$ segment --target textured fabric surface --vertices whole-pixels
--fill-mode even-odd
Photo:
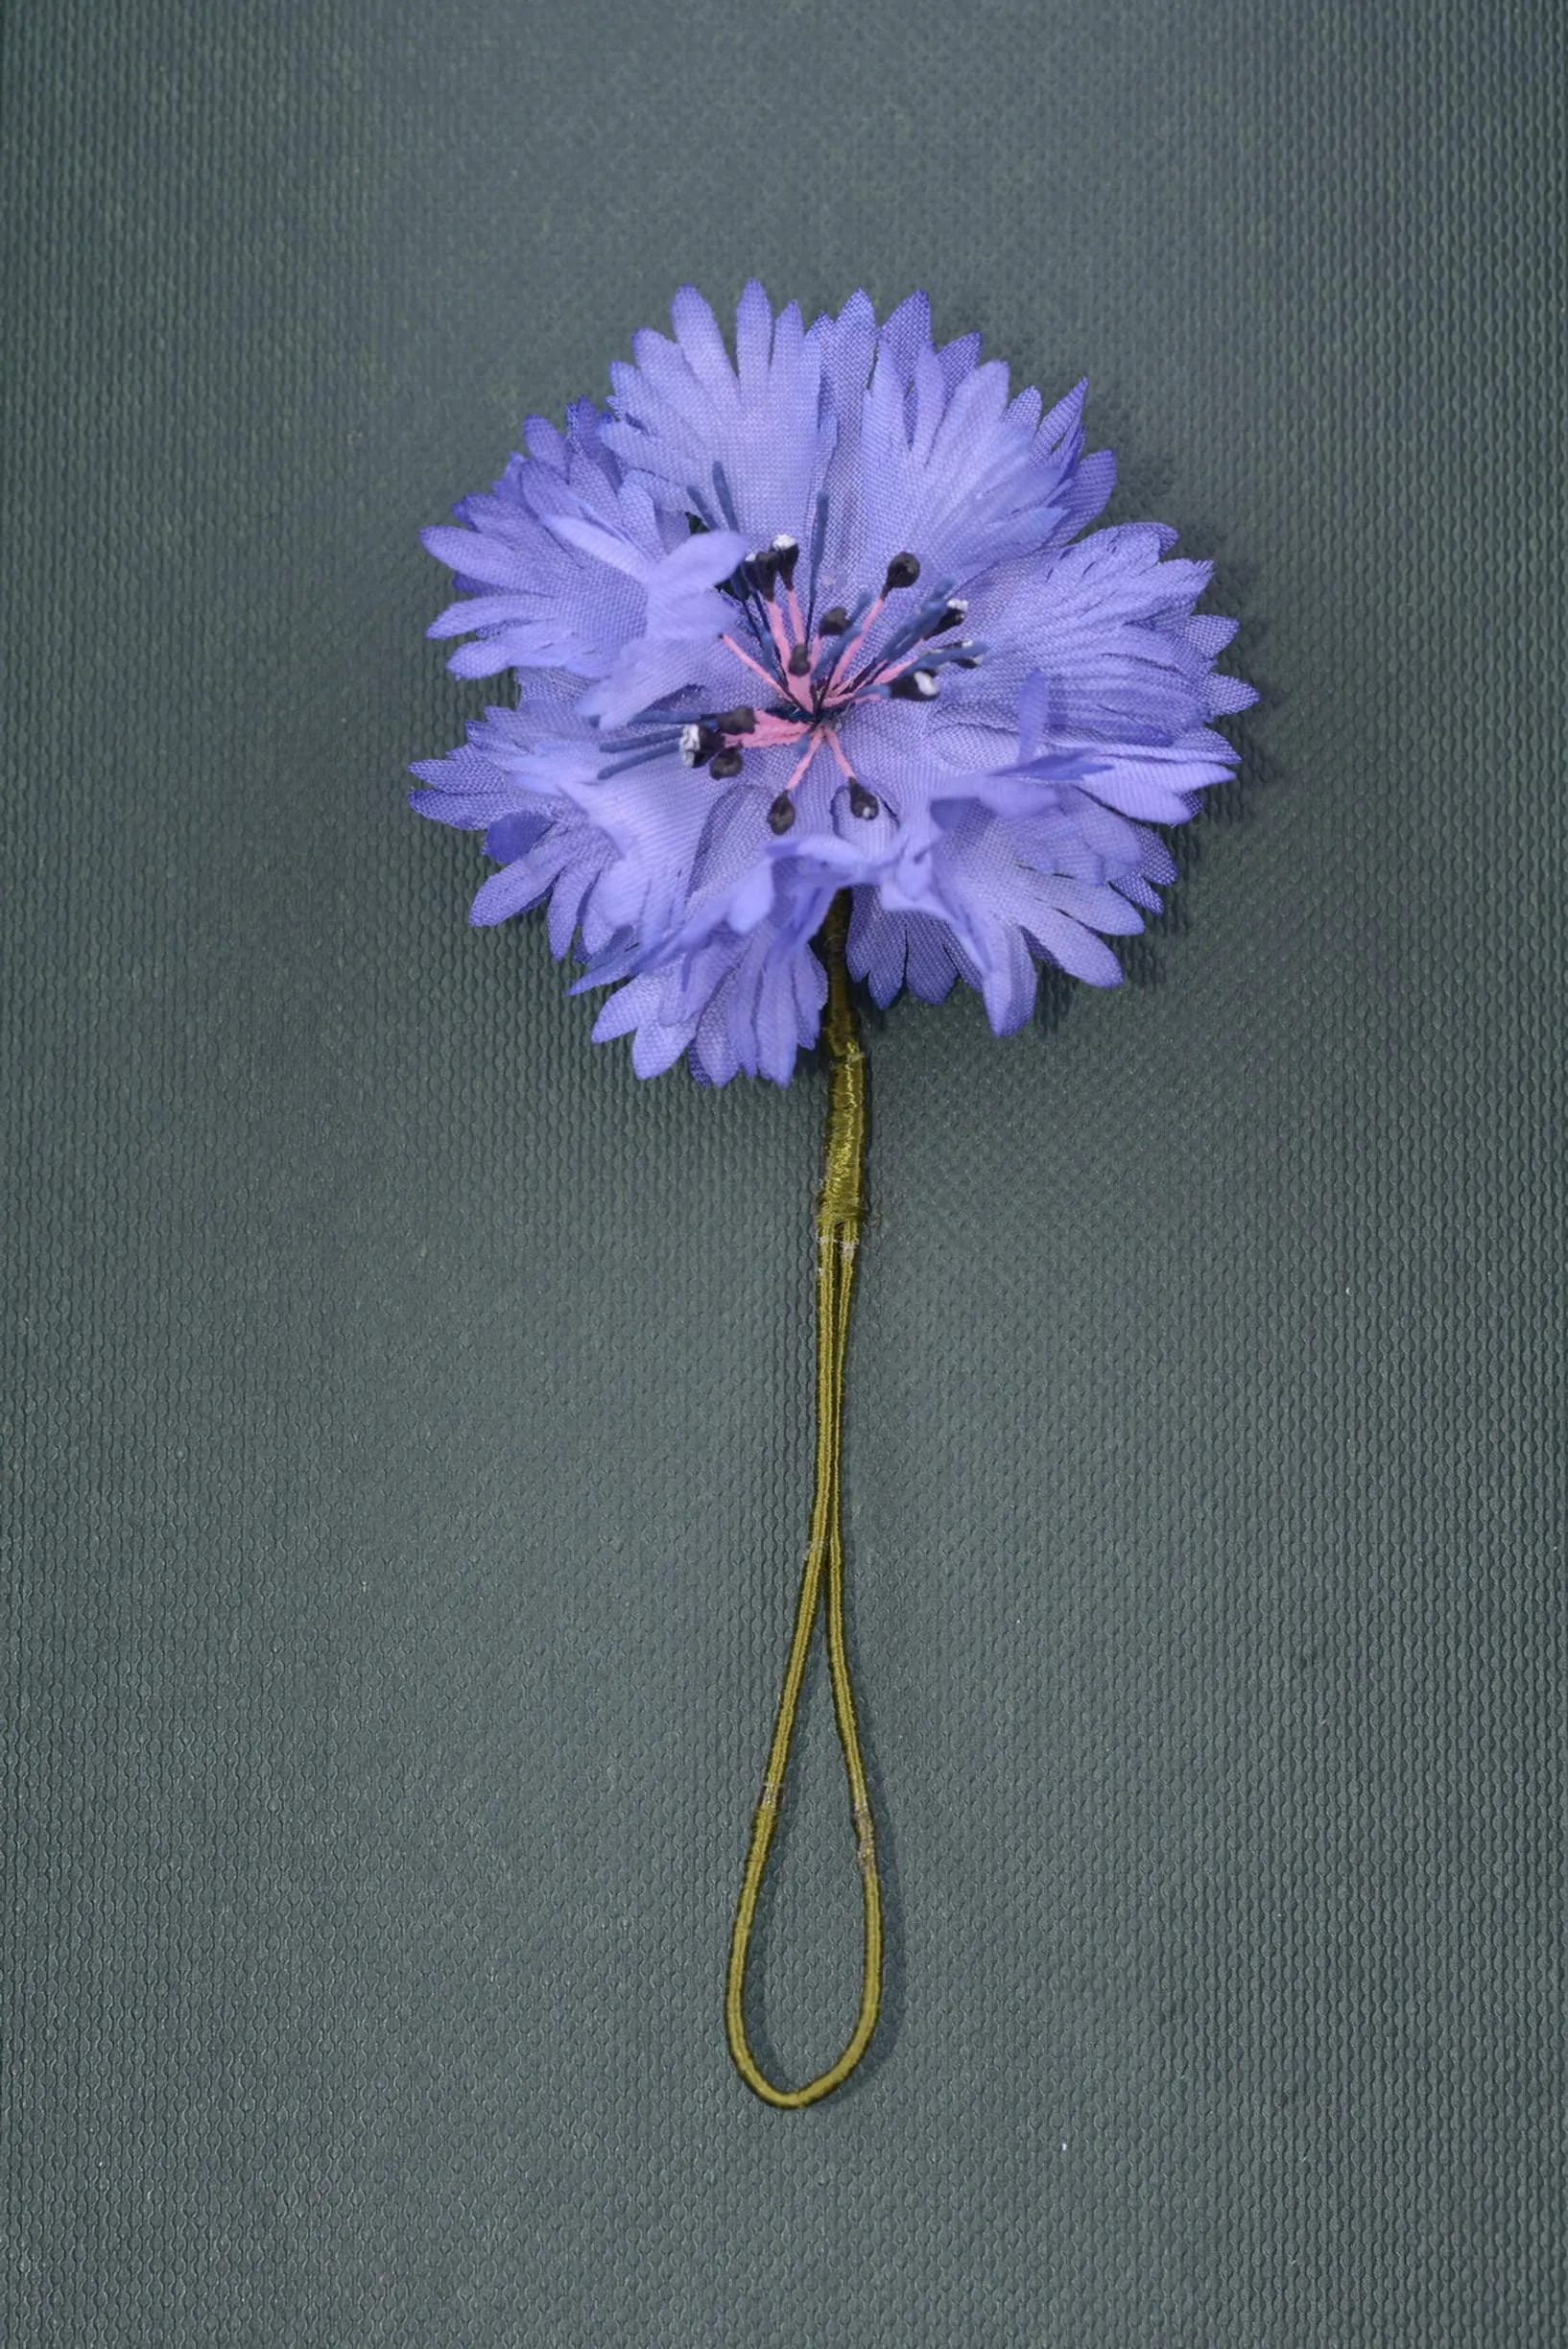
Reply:
[[[1563,217],[1561,20],[1541,4],[12,5],[6,14],[6,1903],[3,2263],[7,2349],[1126,2349],[1551,2344],[1563,2339]],[[477,849],[419,824],[400,797],[483,700],[420,641],[444,587],[416,534],[512,447],[522,414],[594,391],[686,276],[719,302],[928,289],[946,333],[980,325],[1048,392],[1091,375],[1090,424],[1123,462],[1117,510],[1176,522],[1254,679],[1241,777],[1194,826],[1173,913],[1108,998],[1065,985],[999,1044],[972,997],[871,1021],[873,1166],[847,1424],[853,1642],[889,1863],[889,2012],[852,2086],[801,2116],[746,2095],[724,2052],[719,1989],[728,1923],[786,1635],[807,1502],[810,1212],[822,1085],[645,1085],[592,1047],[533,926],[467,930]],[[759,2043],[802,2077],[848,2028],[857,1893],[820,1667],[763,1935]]]

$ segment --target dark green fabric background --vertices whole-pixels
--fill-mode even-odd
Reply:
[[[7,2349],[1485,2349],[1568,2340],[1563,2239],[1563,24],[1546,2],[409,0],[303,7],[12,0],[5,30]],[[855,1328],[848,1427],[853,1631],[892,1901],[889,2011],[852,2087],[805,2116],[753,2102],[725,2055],[722,1959],[806,1525],[812,1190],[821,1078],[707,1094],[592,1046],[535,927],[465,928],[478,844],[417,823],[400,797],[483,696],[453,684],[421,631],[444,595],[416,530],[500,468],[528,410],[598,390],[638,325],[694,278],[721,304],[759,272],[778,299],[928,290],[1031,381],[1091,379],[1096,439],[1123,462],[1117,510],[1176,522],[1244,622],[1238,662],[1262,687],[1244,767],[1185,842],[1175,905],[1111,996],[1047,987],[1025,1034],[992,1041],[974,997],[872,1021],[874,1218]],[[797,2075],[836,2051],[853,2008],[856,1888],[824,1686],[816,1673],[760,1983],[763,2036]]]

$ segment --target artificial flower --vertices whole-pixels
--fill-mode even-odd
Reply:
[[[1176,868],[1158,827],[1183,823],[1238,755],[1211,722],[1252,701],[1252,688],[1214,668],[1235,624],[1196,610],[1210,566],[1172,557],[1175,533],[1152,523],[1091,528],[1114,486],[1109,453],[1084,454],[1081,382],[1049,410],[968,336],[937,347],[924,295],[912,295],[880,326],[864,292],[809,326],[751,282],[737,306],[733,357],[707,304],[689,287],[675,297],[672,338],[640,332],[603,406],[575,403],[562,430],[535,415],[502,479],[425,537],[459,589],[430,632],[463,639],[449,663],[463,676],[515,676],[515,702],[489,710],[451,756],[420,766],[413,805],[439,821],[481,832],[498,869],[477,892],[471,918],[487,925],[546,903],[552,951],[581,962],[577,989],[611,985],[593,1031],[597,1040],[630,1032],[636,1073],[653,1076],[680,1058],[711,1084],[744,1072],[785,1081],[819,1031],[827,981],[812,943],[837,892],[849,892],[848,965],[881,1006],[907,988],[935,1003],[960,980],[977,988],[998,1034],[1029,1018],[1042,961],[1101,986],[1123,975],[1107,939],[1140,930]]]

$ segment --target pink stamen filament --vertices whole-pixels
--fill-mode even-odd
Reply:
[[[771,631],[777,652],[786,693],[803,708],[810,708],[809,699],[801,689],[809,684],[809,679],[795,678],[788,669],[789,656],[793,648],[776,603],[771,599],[765,606]]]
[[[885,683],[930,659],[929,648],[922,644],[918,644],[896,661],[867,670],[852,681],[853,688],[872,682]]]
[[[779,718],[765,712],[757,714],[753,730],[748,735],[732,737],[738,747],[777,747],[797,743],[811,722],[807,719]]]
[[[777,679],[743,650],[729,634],[725,633],[721,638],[722,642],[769,687],[771,693],[777,691]]]
[[[854,781],[855,777],[840,743],[835,729],[829,729],[826,735],[828,746],[847,781]]]
[[[840,680],[842,673],[865,642],[871,628],[883,609],[887,600],[886,595],[879,595],[867,613],[859,631],[851,642],[842,651],[824,681],[824,691],[830,692]]]
[[[821,744],[822,738],[821,730],[814,728],[806,748],[784,787],[786,794],[794,792],[797,784],[801,780]]]

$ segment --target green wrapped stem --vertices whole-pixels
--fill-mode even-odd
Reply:
[[[847,2078],[867,2050],[880,2008],[883,1944],[882,1906],[869,1797],[860,1747],[844,1626],[844,1559],[842,1527],[842,1467],[845,1354],[856,1258],[864,1217],[867,1075],[845,965],[848,900],[841,895],[831,907],[820,941],[829,979],[822,1034],[830,1070],[822,1180],[817,1203],[815,1473],[811,1527],[789,1654],[732,1931],[725,1987],[725,2027],[730,2054],[744,2081],[762,2100],[783,2109],[800,2109],[827,2096]],[[843,1751],[863,1901],[864,1932],[861,2002],[853,2032],[836,2063],[802,2087],[783,2089],[766,2077],[751,2053],[745,2028],[745,1990],[755,1915],[784,1791],[810,1641],[824,1599],[827,1659],[837,1727]]]

